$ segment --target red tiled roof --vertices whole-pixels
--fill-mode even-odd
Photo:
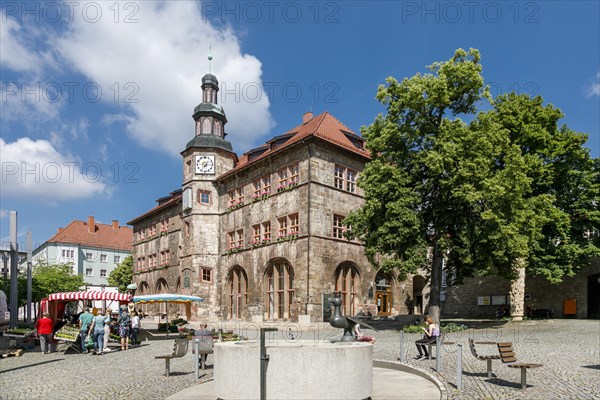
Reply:
[[[260,155],[250,160],[250,151],[241,156],[236,166],[231,170],[219,177],[220,179],[242,169],[247,166],[267,157],[288,147],[308,137],[312,136],[317,137],[352,152],[370,159],[370,153],[365,149],[360,149],[356,147],[344,132],[348,133],[351,136],[356,136],[358,140],[363,139],[328,112],[323,113],[300,125],[291,129],[280,136],[294,133],[294,135],[283,144],[275,148],[271,148],[268,142],[264,145],[270,147]]]
[[[172,194],[172,198],[167,201],[160,203],[156,206],[143,214],[127,222],[127,224],[132,225],[142,219],[156,212],[168,207],[173,204],[181,200],[182,196],[182,191],[173,192],[177,194]]]
[[[61,230],[48,240],[49,243],[69,243],[92,247],[128,251],[132,251],[133,232],[132,228],[127,226],[120,226],[114,229],[112,225],[94,223],[94,233],[90,233],[87,222],[74,220],[68,226]]]

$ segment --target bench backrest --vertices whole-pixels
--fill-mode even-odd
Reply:
[[[189,340],[186,338],[179,338],[175,340],[175,341],[173,353],[173,357],[177,358],[179,357],[183,357],[186,353],[187,355]]]
[[[510,363],[515,362],[517,361],[516,356],[514,352],[512,342],[502,342],[504,343],[499,343],[497,344],[501,360],[504,363]]]
[[[479,358],[479,357],[476,351],[474,343],[474,339],[470,338],[468,339],[469,345],[469,347],[472,354],[475,358]]]

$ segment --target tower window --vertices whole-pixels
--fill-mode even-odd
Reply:
[[[220,121],[215,121],[214,132],[215,135],[218,136],[222,136],[222,126]]]
[[[210,118],[203,118],[202,123],[202,133],[206,134],[210,134],[211,132],[211,122]]]

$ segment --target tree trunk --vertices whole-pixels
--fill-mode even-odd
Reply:
[[[440,324],[440,299],[441,283],[443,260],[443,255],[438,244],[437,240],[433,245],[433,251],[430,287],[429,304],[429,315],[436,323]]]
[[[524,314],[524,305],[525,283],[525,264],[523,259],[519,259],[515,261],[515,265],[517,268],[517,278],[511,281],[511,285],[509,294],[510,300],[510,314],[513,321],[522,321]]]

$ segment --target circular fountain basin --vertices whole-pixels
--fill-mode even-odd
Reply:
[[[368,399],[372,392],[373,368],[373,346],[367,343],[353,342],[292,341],[275,340],[266,342],[266,351],[269,357],[266,376],[267,398],[272,399]],[[232,400],[260,399],[260,343],[256,341],[214,343],[214,381],[216,394],[219,399]]]

